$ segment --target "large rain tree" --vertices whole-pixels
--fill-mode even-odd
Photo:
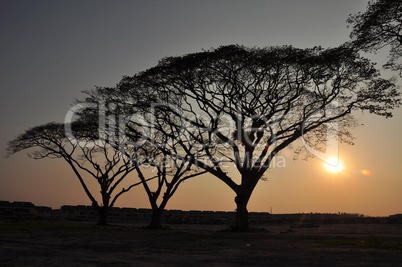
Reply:
[[[126,79],[125,94],[138,95],[138,91],[147,92],[149,100],[157,103],[156,107],[177,117],[180,122],[171,126],[180,128],[175,138],[189,140],[204,151],[190,158],[194,164],[214,175],[230,187],[236,195],[236,223],[233,230],[244,231],[249,230],[247,205],[254,189],[269,168],[274,157],[282,150],[291,146],[298,140],[303,139],[312,149],[323,150],[329,137],[333,136],[340,141],[351,142],[350,128],[355,125],[352,114],[353,110],[365,110],[384,117],[390,117],[392,109],[399,104],[399,94],[391,81],[380,78],[379,74],[370,61],[361,57],[351,49],[344,47],[324,50],[318,47],[310,49],[299,49],[287,46],[260,48],[247,48],[242,46],[230,45],[207,51],[162,59],[157,66]],[[237,174],[227,173],[228,163],[235,168]],[[163,128],[155,119],[153,127],[163,133]],[[193,153],[183,149],[182,153]]]
[[[98,225],[106,225],[108,220],[108,213],[119,197],[141,182],[134,183],[130,181],[125,188],[121,187],[124,181],[129,180],[128,176],[135,168],[126,157],[122,157],[119,151],[110,146],[105,140],[95,139],[98,131],[97,123],[90,123],[82,121],[78,121],[70,124],[56,123],[50,123],[34,127],[27,130],[8,143],[7,152],[8,156],[23,150],[29,150],[28,154],[31,158],[38,159],[50,158],[51,159],[63,159],[71,168],[92,204],[99,214]],[[95,180],[99,184],[100,197],[92,191],[89,185],[91,179]]]
[[[386,46],[390,47],[389,61],[384,67],[399,71],[399,74],[402,78],[402,1],[398,0],[379,0],[375,1],[370,1],[368,5],[367,10],[363,13],[360,12],[355,15],[350,15],[347,21],[352,27],[351,37],[355,46],[363,51],[370,52],[378,50]]]

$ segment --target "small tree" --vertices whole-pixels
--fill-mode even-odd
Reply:
[[[375,51],[389,45],[391,49],[388,63],[384,67],[399,71],[399,75],[402,77],[402,6],[402,2],[399,0],[378,0],[369,2],[366,12],[354,15],[350,15],[347,21],[352,27],[352,31],[350,37],[352,38],[354,46],[364,51],[369,52]]]
[[[170,127],[178,127],[180,134],[176,137],[189,140],[204,152],[192,156],[193,163],[214,175],[225,183],[235,192],[236,214],[235,231],[245,231],[249,230],[247,205],[255,187],[279,152],[301,138],[317,149],[323,149],[323,143],[334,133],[340,141],[351,142],[351,135],[349,129],[355,124],[351,112],[355,110],[368,110],[372,113],[390,118],[392,109],[399,104],[399,94],[391,81],[379,78],[379,74],[370,61],[361,57],[347,46],[324,50],[318,47],[311,49],[297,49],[289,46],[261,48],[248,48],[232,45],[179,57],[170,57],[162,59],[157,66],[132,77],[132,91],[135,96],[138,88],[147,89],[157,102],[166,104],[158,106],[180,118],[185,123],[177,124],[172,123]],[[238,176],[229,176],[225,170],[230,161],[238,172]],[[158,118],[152,126],[163,132]],[[169,104],[175,104],[176,108],[170,108]],[[331,123],[336,123],[337,127],[331,127]],[[191,150],[181,152],[192,154]]]
[[[61,123],[51,123],[31,128],[8,143],[7,151],[9,156],[25,149],[39,148],[28,154],[31,158],[37,159],[50,158],[61,158],[65,160],[71,168],[78,179],[86,194],[91,201],[94,208],[98,211],[99,217],[98,225],[106,225],[109,211],[121,195],[127,192],[133,187],[141,183],[133,183],[126,188],[122,188],[116,195],[115,193],[118,187],[135,168],[125,157],[122,157],[118,150],[115,150],[104,141],[94,139],[94,133],[96,129],[88,124],[81,122],[75,122],[70,125],[66,125]],[[97,181],[100,187],[101,201],[100,205],[94,195],[87,186],[87,177],[91,177]],[[73,134],[74,138],[67,136],[66,131],[66,127],[71,129],[67,133]]]
[[[126,89],[131,81],[127,76],[114,88],[103,88],[99,87],[94,90],[86,91],[87,97],[79,103],[95,107],[84,109],[80,112],[80,116],[88,122],[97,120],[98,114],[104,114],[100,117],[109,118],[105,121],[103,135],[109,144],[129,159],[143,185],[152,209],[152,217],[149,225],[149,229],[158,229],[162,227],[161,220],[164,210],[168,202],[183,182],[207,172],[193,168],[193,163],[190,159],[192,153],[183,153],[183,150],[194,152],[192,143],[187,140],[176,138],[179,134],[177,124],[181,121],[160,106],[150,104],[157,99],[146,91],[142,91],[137,86],[135,91],[131,90],[128,97]],[[158,121],[158,128],[152,123]],[[180,153],[185,155],[179,158]]]

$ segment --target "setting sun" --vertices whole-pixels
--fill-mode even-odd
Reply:
[[[324,166],[327,171],[331,173],[338,173],[344,170],[344,165],[340,159],[336,157],[331,157],[333,158],[329,158],[324,162]]]

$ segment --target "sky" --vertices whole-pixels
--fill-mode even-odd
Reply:
[[[365,11],[368,0],[334,0],[206,1],[90,1],[26,1],[0,0],[0,200],[33,202],[34,204],[58,208],[62,205],[91,205],[74,174],[62,160],[52,159],[34,160],[27,157],[26,153],[20,152],[8,158],[3,157],[8,142],[28,128],[49,122],[63,122],[74,100],[84,96],[80,91],[92,89],[96,86],[114,86],[125,75],[131,75],[156,65],[159,59],[168,56],[177,56],[223,45],[234,44],[262,47],[274,45],[290,45],[302,48],[317,46],[335,47],[350,39],[346,21],[348,15]],[[327,171],[319,158],[293,160],[293,155],[283,154],[282,162],[266,172],[267,181],[260,181],[256,188],[248,206],[249,211],[281,213],[312,212],[339,212],[358,213],[373,216],[385,216],[402,212],[402,141],[400,134],[402,127],[402,108],[394,110],[394,118],[386,119],[363,113],[355,114],[361,125],[353,130],[355,145],[340,145],[339,153],[345,169],[335,174]],[[234,193],[224,184],[210,175],[186,181],[169,202],[167,209],[198,210],[235,210]],[[116,201],[116,206],[125,207],[150,208],[142,188],[138,187]],[[387,59],[386,50],[374,55],[367,55],[380,65]],[[387,78],[393,73],[382,71]]]

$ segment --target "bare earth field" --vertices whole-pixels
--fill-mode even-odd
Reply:
[[[256,230],[250,233],[232,233],[223,231],[226,226],[182,225],[173,225],[167,230],[145,230],[139,226],[127,225],[100,227],[83,223],[34,221],[35,222],[0,223],[0,266],[170,266],[328,266],[402,266],[402,225],[394,224],[368,225],[364,224],[352,225],[324,225],[312,228],[291,228],[287,225],[266,225],[264,231]]]

